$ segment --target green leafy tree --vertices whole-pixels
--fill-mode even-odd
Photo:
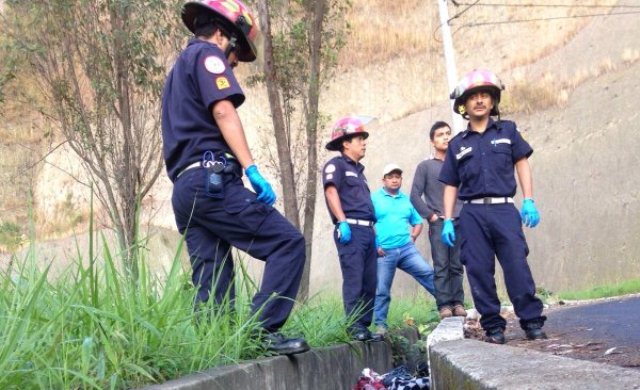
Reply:
[[[134,278],[137,274],[138,236],[137,218],[142,200],[149,191],[163,169],[160,132],[160,98],[167,65],[185,36],[179,20],[181,1],[135,0],[60,0],[38,1],[6,0],[1,15],[1,32],[12,55],[25,58],[32,81],[37,82],[42,95],[33,102],[43,102],[42,107],[31,107],[57,124],[65,141],[80,158],[97,197],[108,214],[113,227],[116,231],[126,268]]]
[[[285,215],[296,227],[301,228],[306,240],[306,262],[299,296],[303,301],[308,297],[318,173],[318,129],[322,127],[324,121],[319,111],[319,103],[323,82],[330,78],[337,65],[338,53],[344,45],[348,24],[343,16],[350,5],[349,1],[325,0],[301,0],[279,1],[258,0],[261,27],[264,39],[264,51],[263,74],[259,81],[264,81],[267,87],[278,157],[277,168],[283,190],[283,199]]]

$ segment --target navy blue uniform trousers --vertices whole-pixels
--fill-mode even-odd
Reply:
[[[334,239],[338,252],[343,280],[342,288],[344,309],[347,316],[355,316],[351,330],[355,332],[367,329],[372,321],[377,281],[377,249],[375,243],[375,233],[372,227],[356,225],[349,225],[352,233],[351,242],[342,245],[338,240],[337,229],[334,229]]]
[[[508,294],[522,327],[531,322],[545,322],[541,315],[544,304],[535,296],[536,288],[526,257],[529,251],[522,228],[520,215],[513,204],[464,204],[460,215],[461,245],[461,262],[465,265],[473,298],[476,308],[481,315],[481,325],[486,330],[499,327],[504,329],[506,322],[500,315],[500,302],[497,294],[495,280],[495,259],[496,255],[504,273],[504,279]]]
[[[301,233],[274,208],[256,200],[256,194],[245,188],[240,177],[232,174],[225,175],[224,186],[224,198],[213,198],[205,195],[206,169],[198,168],[185,171],[174,184],[172,203],[179,232],[185,235],[193,272],[192,280],[197,289],[196,304],[207,301],[213,289],[216,303],[221,303],[227,293],[231,301],[235,295],[233,283],[234,275],[234,265],[229,246],[234,246],[255,258],[266,261],[261,286],[252,301],[252,312],[262,309],[259,319],[267,331],[276,331],[285,323],[292,309],[298,290],[305,260],[305,242]]]

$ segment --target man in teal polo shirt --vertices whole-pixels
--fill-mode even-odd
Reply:
[[[377,222],[375,226],[376,232],[376,243],[378,255],[377,264],[377,285],[374,312],[375,323],[377,327],[376,333],[385,334],[387,327],[387,318],[390,301],[391,286],[397,267],[409,274],[431,294],[435,297],[434,278],[433,268],[428,264],[418,251],[414,243],[423,229],[422,218],[411,202],[409,197],[400,190],[402,183],[402,170],[397,164],[387,164],[383,170],[383,187],[371,195]]]

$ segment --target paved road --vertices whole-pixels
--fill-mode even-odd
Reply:
[[[548,310],[546,314],[548,318],[544,328],[549,337],[548,340],[531,342],[523,340],[523,335],[516,321],[510,319],[507,335],[510,345],[534,349],[558,355],[640,369],[640,295],[617,298],[585,304],[557,306]]]

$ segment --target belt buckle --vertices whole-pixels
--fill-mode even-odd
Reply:
[[[483,204],[492,204],[492,198],[488,197],[484,197],[486,198],[483,198]]]

